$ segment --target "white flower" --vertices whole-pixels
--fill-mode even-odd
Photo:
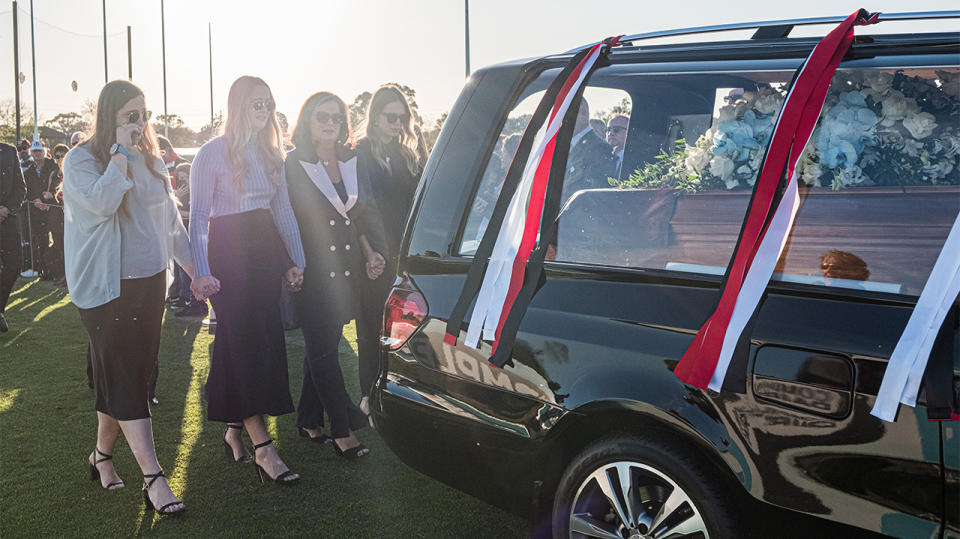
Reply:
[[[885,71],[868,71],[864,73],[864,84],[871,90],[877,94],[882,95],[886,94],[891,89],[894,76],[890,73]]]
[[[922,112],[911,115],[903,120],[903,125],[915,139],[923,139],[931,135],[937,126],[936,119],[933,115],[927,112]]]
[[[783,99],[778,94],[772,93],[768,93],[757,98],[753,101],[754,109],[761,114],[768,115],[772,114],[778,111],[783,103]]]
[[[720,108],[719,111],[718,123],[722,123],[735,121],[736,117],[735,106],[731,105],[727,105]]]
[[[701,149],[699,145],[695,147],[687,147],[687,157],[685,161],[685,165],[688,171],[698,173],[702,173],[707,166],[709,165],[712,154],[709,150]]]
[[[804,153],[797,164],[797,175],[802,181],[808,185],[819,185],[821,176],[823,172],[822,168],[813,159],[812,155],[816,152],[804,151]]]
[[[918,156],[923,146],[923,144],[916,140],[912,139],[906,139],[902,142],[904,142],[903,153],[904,153],[912,157]]]
[[[845,167],[838,172],[840,182],[845,186],[862,183],[869,178],[865,176],[859,166],[853,165],[854,166]]]
[[[733,179],[734,165],[733,160],[725,155],[716,155],[710,160],[709,169],[711,174],[718,177],[726,183],[729,190],[735,187],[738,183],[736,179]],[[733,183],[731,186],[731,179]]]
[[[883,117],[882,124],[888,127],[893,125],[897,121],[903,120],[910,115],[921,111],[915,100],[904,96],[900,91],[892,90],[882,101],[882,111]]]

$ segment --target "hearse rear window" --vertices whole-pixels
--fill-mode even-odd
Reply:
[[[598,69],[584,94],[595,131],[584,131],[572,144],[556,238],[552,238],[548,258],[561,262],[722,275],[730,259],[758,171],[793,71],[655,74],[630,72],[631,65]],[[779,281],[918,296],[960,208],[960,68],[950,66],[933,68],[875,69],[840,69],[835,76],[818,125],[798,168],[803,202],[773,279]],[[487,193],[480,191],[469,217],[460,254],[471,255],[483,231],[503,175],[488,168]],[[534,94],[519,104],[532,110],[541,94]],[[503,129],[526,127],[509,119]]]

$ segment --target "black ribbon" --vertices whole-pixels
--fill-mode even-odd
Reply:
[[[445,341],[453,345],[459,337],[467,310],[479,290],[508,207],[516,191],[528,158],[535,137],[553,106],[559,92],[575,68],[591,51],[587,48],[573,56],[566,66],[551,83],[525,129],[500,191],[497,202],[468,272],[466,280],[456,304],[447,322]],[[578,101],[571,104],[571,110],[576,110]],[[566,156],[564,152],[564,164]]]

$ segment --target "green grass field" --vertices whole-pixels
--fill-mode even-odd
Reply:
[[[122,436],[114,451],[115,465],[128,487],[109,492],[89,480],[86,460],[94,445],[96,425],[92,391],[87,386],[85,372],[86,337],[77,312],[64,290],[43,281],[19,279],[6,312],[11,331],[0,335],[0,537],[104,537],[142,535],[189,537],[259,536],[376,537],[523,537],[529,534],[529,523],[415,472],[397,459],[371,428],[357,434],[373,454],[354,463],[336,456],[330,446],[310,443],[297,436],[294,413],[268,421],[282,458],[303,477],[296,486],[261,485],[252,466],[231,463],[222,448],[223,423],[206,422],[202,396],[213,339],[198,318],[176,319],[168,309],[163,331],[157,394],[161,405],[153,407],[153,428],[159,457],[174,490],[189,508],[184,518],[158,517],[146,511],[140,493],[140,472]],[[299,331],[287,332],[291,394],[298,400],[302,376],[303,340]],[[341,360],[349,392],[358,399],[354,329],[350,325],[341,344]]]

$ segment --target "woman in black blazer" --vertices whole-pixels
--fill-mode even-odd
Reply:
[[[331,435],[337,455],[357,459],[370,451],[354,437],[353,431],[367,425],[366,415],[349,399],[339,364],[338,351],[343,325],[355,317],[360,281],[377,279],[383,271],[385,242],[383,229],[370,189],[366,172],[348,146],[352,137],[347,106],[338,96],[327,92],[320,92],[310,97],[302,107],[293,136],[296,149],[286,156],[285,168],[291,202],[299,227],[306,257],[303,287],[296,299],[299,317],[306,345],[303,386],[297,412],[297,422],[301,434],[317,441],[329,440],[321,431],[324,410],[330,418]]]

